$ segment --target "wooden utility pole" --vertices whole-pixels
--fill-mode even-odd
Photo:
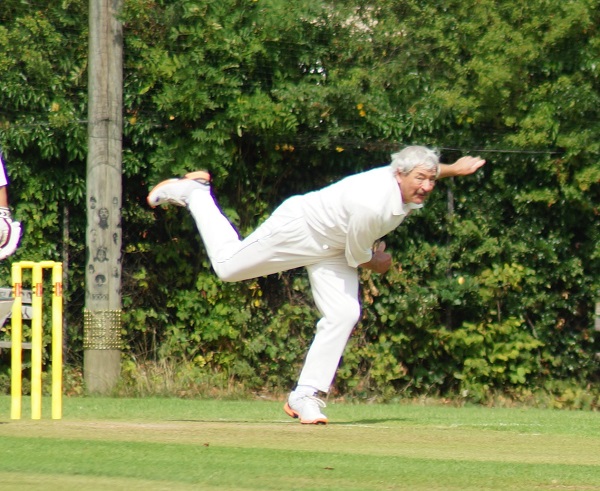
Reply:
[[[122,119],[123,40],[122,26],[117,18],[124,0],[89,0],[89,40],[88,75],[89,83],[87,183],[86,288],[84,318],[84,380],[89,393],[108,394],[113,390],[120,376],[121,354],[121,245],[122,241],[121,218],[122,192]]]

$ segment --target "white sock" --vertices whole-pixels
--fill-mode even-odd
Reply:
[[[319,390],[314,387],[306,385],[298,385],[294,391],[292,392],[296,395],[307,395],[314,396],[318,391]]]

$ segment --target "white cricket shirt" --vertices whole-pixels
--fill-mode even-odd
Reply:
[[[398,227],[413,209],[422,207],[422,205],[403,203],[400,188],[391,168],[389,165],[347,177],[323,189],[302,195],[302,208],[309,227],[320,236],[324,248],[332,248],[344,250],[347,262],[353,268],[367,262],[372,258],[372,249],[374,242]]]

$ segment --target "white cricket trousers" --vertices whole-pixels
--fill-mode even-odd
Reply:
[[[242,241],[227,218],[223,214],[208,189],[195,190],[190,196],[188,207],[195,221],[213,268],[221,280],[231,282],[254,278],[306,266],[315,303],[322,317],[317,323],[315,336],[308,353],[297,385],[308,385],[326,393],[329,389],[350,334],[360,317],[358,270],[348,265],[343,251],[328,248],[317,234],[313,233],[302,216],[301,197],[294,197],[287,200],[262,224],[250,235]]]

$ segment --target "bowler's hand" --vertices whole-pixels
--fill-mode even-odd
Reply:
[[[440,178],[469,175],[474,173],[486,163],[486,161],[478,156],[477,157],[465,156],[459,159],[454,163],[450,165],[444,164],[439,165],[440,172],[438,177]]]
[[[387,272],[390,268],[392,264],[392,258],[391,254],[385,252],[386,247],[385,242],[381,241],[377,246],[373,253],[371,260],[366,263],[361,264],[360,266],[366,269],[370,269],[376,273],[380,273],[381,274]]]

